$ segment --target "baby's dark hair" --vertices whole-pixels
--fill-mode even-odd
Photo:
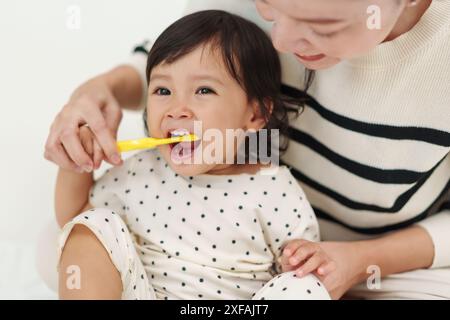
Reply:
[[[221,54],[229,73],[240,85],[247,95],[249,101],[257,101],[261,114],[265,119],[269,143],[271,129],[278,129],[280,134],[280,143],[278,152],[284,152],[287,148],[288,140],[285,136],[289,128],[288,123],[291,116],[296,117],[304,103],[303,98],[294,99],[281,95],[281,65],[277,52],[273,46],[271,41],[264,31],[255,24],[239,16],[221,10],[208,10],[194,13],[186,16],[178,20],[166,29],[158,38],[153,45],[148,57],[146,75],[148,84],[153,68],[162,63],[171,63],[195,50],[199,47],[208,44],[213,49],[218,49]],[[148,136],[146,108],[144,114],[145,129]],[[272,111],[269,109],[272,104]]]

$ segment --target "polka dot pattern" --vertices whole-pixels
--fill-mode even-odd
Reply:
[[[201,175],[192,177],[184,177],[175,173],[159,154],[157,150],[149,150],[137,154],[126,160],[122,166],[113,168],[98,179],[90,191],[90,202],[94,207],[110,209],[127,222],[127,226],[134,239],[133,245],[136,249],[158,299],[196,299],[200,298],[207,299],[248,299],[258,290],[273,278],[273,269],[280,271],[276,261],[281,252],[282,246],[292,239],[301,238],[314,241],[319,240],[317,223],[312,210],[305,197],[303,192],[286,167],[280,167],[274,175],[254,174],[242,174],[230,176]],[[115,235],[113,239],[116,246],[119,237]],[[119,234],[126,234],[126,229],[121,228]]]

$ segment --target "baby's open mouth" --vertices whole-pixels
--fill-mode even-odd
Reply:
[[[198,139],[200,140],[185,142],[180,142],[169,144],[169,146],[172,156],[174,156],[180,160],[187,158],[192,156],[195,150],[200,144],[202,140]],[[167,135],[167,138],[171,137],[175,137],[184,136],[192,134],[189,130],[183,128],[177,129],[169,131]]]

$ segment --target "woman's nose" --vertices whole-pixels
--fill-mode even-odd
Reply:
[[[290,53],[302,53],[309,52],[312,45],[305,37],[303,27],[297,24],[292,23],[292,22],[280,19],[273,24],[271,34],[273,44],[276,49],[281,52]]]

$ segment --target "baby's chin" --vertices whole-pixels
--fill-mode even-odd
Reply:
[[[201,164],[176,164],[170,161],[168,161],[168,163],[170,167],[173,171],[181,176],[188,177],[192,176],[196,176],[204,174],[206,174],[210,171],[212,170],[211,165]]]

